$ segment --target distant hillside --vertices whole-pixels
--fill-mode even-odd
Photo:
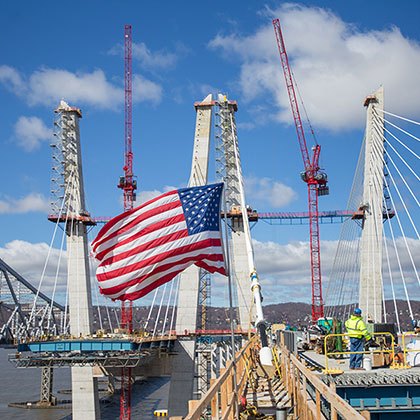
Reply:
[[[264,313],[266,320],[270,323],[284,323],[293,327],[307,326],[311,321],[311,304],[300,302],[289,302],[264,306]],[[93,310],[95,330],[100,328],[109,329],[119,328],[120,319],[120,308],[116,307],[109,307],[101,306],[98,313],[98,307],[94,306]],[[229,320],[229,309],[221,307],[207,307],[208,321],[206,325],[206,329],[227,329],[230,327]],[[134,328],[138,328],[143,329],[146,325],[147,320],[150,311],[150,307],[142,306],[133,306],[133,320]],[[411,322],[409,308],[407,302],[398,300],[397,303],[399,320],[402,329],[406,330],[410,329]],[[13,308],[0,302],[0,328],[9,317]],[[387,322],[396,322],[396,318],[393,301],[386,301]],[[158,314],[158,308],[154,307],[151,315],[150,320],[147,324],[147,329],[152,332],[155,328],[155,319]],[[420,320],[420,301],[411,301],[411,307],[415,318]],[[157,333],[161,332],[164,326],[163,319],[166,313],[166,307],[161,307],[159,324],[156,328]],[[170,328],[172,317],[172,308],[170,307],[167,314],[168,316],[165,326],[165,331]],[[337,307],[337,313],[348,313],[348,307]],[[235,318],[238,319],[237,310],[235,310]],[[175,324],[171,327],[175,330]]]

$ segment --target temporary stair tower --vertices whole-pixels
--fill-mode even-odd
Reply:
[[[219,152],[218,158],[221,173],[217,175],[222,176],[227,189],[226,193],[227,209],[231,222],[231,253],[233,269],[232,274],[236,286],[239,315],[240,328],[244,331],[248,330],[250,326],[250,313],[252,300],[251,281],[249,267],[253,265],[253,261],[249,261],[251,257],[247,250],[245,227],[241,208],[245,207],[245,198],[241,192],[243,189],[242,171],[240,161],[239,148],[236,128],[235,113],[238,109],[237,102],[228,100],[226,96],[219,94],[217,102],[218,110],[216,113],[217,119],[216,126],[219,130],[216,140],[216,148]]]

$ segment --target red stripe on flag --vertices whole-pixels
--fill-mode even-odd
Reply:
[[[166,259],[172,257],[199,250],[202,248],[212,247],[221,247],[221,243],[220,239],[212,239],[207,239],[183,246],[164,252],[127,266],[115,270],[111,270],[104,273],[96,274],[99,282],[122,276],[123,275],[128,274],[132,272],[148,266],[157,264]],[[99,266],[105,268],[103,263]]]
[[[144,228],[140,231],[117,243],[110,246],[106,249],[97,254],[95,258],[101,261],[108,252],[116,250],[119,248],[144,236],[169,226],[185,221],[184,214],[180,214],[164,220],[163,221],[159,221]],[[108,259],[103,262],[103,265],[107,263]]]
[[[140,245],[127,251],[121,253],[110,257],[103,261],[100,265],[100,267],[105,267],[134,255],[138,254],[147,250],[152,249],[170,242],[186,237],[188,237],[188,233],[187,228],[179,231],[163,236],[146,243]]]
[[[181,265],[185,263],[191,262],[191,266],[195,261],[199,261],[202,259],[210,259],[207,254],[200,254],[193,258],[189,257],[180,259],[173,263],[163,264],[158,265],[152,272],[123,283],[119,285],[108,288],[102,289],[102,293],[106,295],[113,295],[122,292],[123,290],[141,283],[151,276],[167,271],[174,267]],[[223,257],[219,254],[220,255],[212,255],[211,259],[215,261],[223,261]],[[176,275],[171,272],[172,278]],[[184,271],[185,267],[180,270],[180,271]],[[214,272],[214,266],[211,272]],[[156,283],[154,281],[152,284]]]
[[[170,281],[177,275],[184,270],[182,269],[164,276],[154,282],[143,289],[140,290],[135,292],[124,294],[112,300],[135,300],[142,297],[146,295],[156,288]],[[103,294],[105,293],[101,290],[99,291]]]
[[[176,208],[181,207],[181,202],[178,200],[176,201],[159,206],[142,213],[124,226],[107,236],[101,240],[96,242],[93,248],[93,252],[95,252],[98,246],[115,237],[123,234],[135,226],[135,225],[140,223],[145,220],[157,215]]]
[[[208,271],[212,273],[216,272],[223,275],[226,275],[226,271],[224,267],[218,267],[206,264],[204,261],[200,261],[196,263],[195,264],[195,265]],[[224,259],[222,255],[220,255],[220,259],[217,261],[224,261]],[[211,256],[208,256],[204,259],[208,260],[212,260],[213,259],[209,257]]]

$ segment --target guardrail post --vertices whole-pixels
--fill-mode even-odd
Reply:
[[[321,420],[321,404],[320,393],[318,389],[316,389],[316,412],[317,420]]]
[[[331,420],[337,420],[337,412],[335,408],[331,402],[330,406],[331,412]],[[336,393],[336,384],[333,382],[330,383],[330,388],[332,391],[332,392]]]
[[[295,401],[294,406],[295,404],[294,410],[294,414],[295,418],[298,416],[300,391],[300,372],[298,368],[296,368],[295,388]]]
[[[212,420],[218,420],[219,418],[219,400],[218,393],[217,391],[211,401],[211,412]],[[210,379],[210,389],[214,383],[215,383],[217,379],[216,378],[214,379]]]
[[[234,415],[235,409],[234,411],[236,397],[235,395],[235,399],[232,400],[232,396],[234,392],[233,389],[233,371],[232,369],[227,379],[227,393],[228,401],[229,405],[231,400],[232,402],[232,406],[230,406],[229,416],[228,419],[230,420],[234,420]]]
[[[221,412],[222,414],[225,410],[227,405],[228,398],[227,393],[227,385],[226,381],[221,384],[220,391],[221,408]],[[222,368],[221,370],[220,368],[220,377],[226,370],[226,368]]]
[[[290,399],[292,399],[293,391],[291,384],[291,362],[289,357],[286,358],[286,367],[287,381],[288,395]],[[288,355],[288,351],[286,354]]]
[[[309,420],[307,402],[307,380],[306,376],[303,376],[302,387],[303,385],[303,419],[305,420]]]
[[[293,361],[290,360],[290,369],[291,395],[291,401],[292,405],[295,405],[296,401],[295,386],[296,386],[295,379],[295,367]]]

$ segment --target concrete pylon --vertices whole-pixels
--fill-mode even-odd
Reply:
[[[196,343],[195,339],[186,338],[177,340],[175,347],[177,355],[172,367],[168,406],[169,416],[184,416],[188,411],[188,401],[193,399],[193,394],[195,371],[195,363]],[[211,93],[201,102],[195,103],[196,121],[191,172],[189,183],[190,187],[198,186],[207,184],[212,114],[213,103]],[[178,334],[182,334],[186,331],[195,332],[197,328],[197,315],[199,295],[200,269],[194,265],[188,268],[180,274],[180,283],[177,307],[176,330]]]
[[[363,196],[361,207],[364,211],[361,242],[361,264],[360,271],[359,304],[365,320],[369,318],[378,323],[382,322],[382,253],[383,219],[383,201],[384,167],[383,159],[384,147],[384,128],[382,111],[384,106],[384,92],[382,86],[375,94],[367,97],[364,104],[367,108],[367,119],[365,137],[365,152]]]
[[[59,116],[57,124],[60,124],[64,172],[65,198],[65,210],[67,221],[66,227],[67,239],[67,256],[69,309],[70,325],[70,333],[77,337],[92,334],[92,310],[90,276],[88,253],[87,229],[85,223],[81,220],[88,215],[85,209],[79,126],[79,120],[82,116],[81,111],[75,107],[71,107],[62,100],[56,112]],[[93,377],[93,367],[72,367],[72,414],[74,420],[98,420],[100,415],[97,379]]]
[[[241,212],[241,206],[247,203],[242,203],[241,192],[243,182],[235,118],[235,112],[238,110],[236,101],[231,101],[219,93],[217,103],[219,110],[221,138],[223,144],[224,174],[227,187],[227,200],[232,217],[231,218],[232,236],[230,252],[233,268],[232,272],[234,281],[236,286],[239,314],[239,320],[241,329],[245,331],[249,329],[250,321],[250,312],[252,300],[251,283],[249,268],[252,264],[248,261],[249,255],[247,250],[244,223]],[[252,317],[251,321],[255,321]]]
[[[195,103],[196,117],[196,121],[191,172],[188,187],[193,187],[207,184],[208,180],[208,174],[210,143],[212,115],[212,95],[210,94],[201,102]],[[177,308],[176,329],[177,333],[184,333],[185,330],[193,332],[197,329],[197,315],[199,292],[200,269],[194,265],[188,268],[180,274],[180,281],[179,294]]]

